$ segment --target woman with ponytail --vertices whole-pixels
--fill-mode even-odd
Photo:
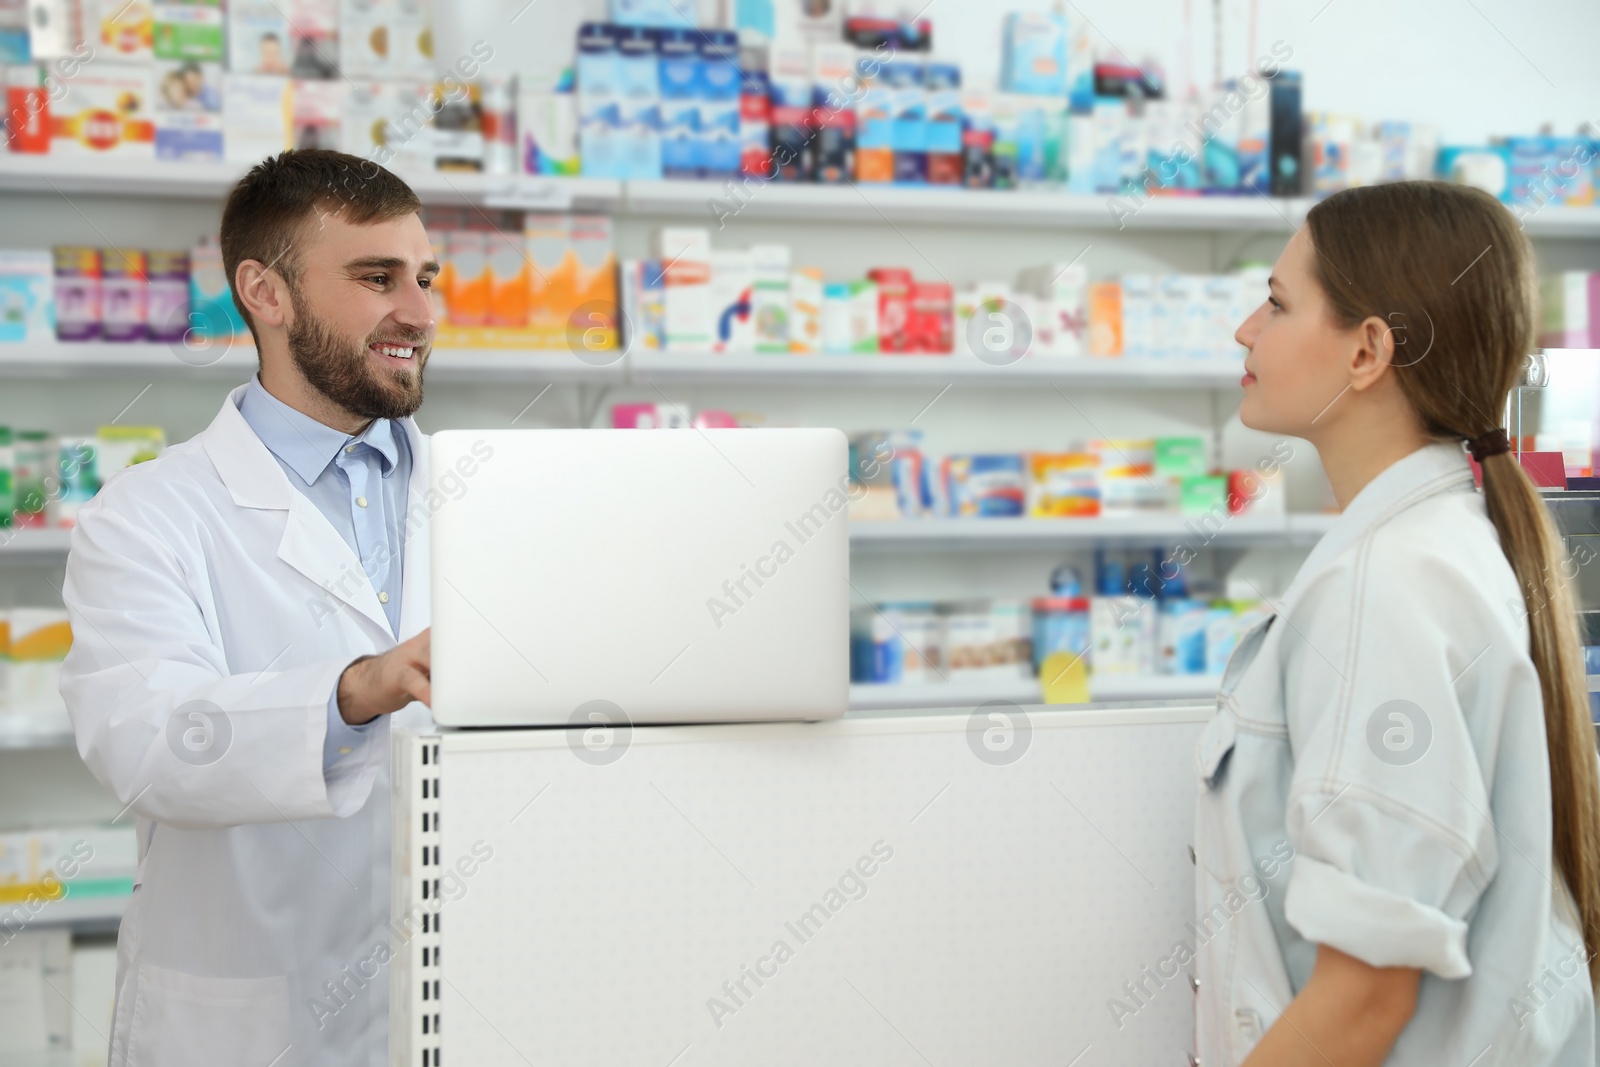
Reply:
[[[1531,248],[1506,208],[1482,191],[1433,181],[1347,189],[1314,206],[1274,267],[1269,299],[1236,332],[1248,352],[1240,418],[1249,428],[1307,439],[1318,451],[1342,511],[1266,621],[1240,639],[1197,753],[1197,1055],[1204,1067],[1586,1065],[1596,1063],[1594,981],[1600,957],[1600,781],[1565,557],[1541,500],[1512,453],[1501,420],[1534,338],[1536,281]]]

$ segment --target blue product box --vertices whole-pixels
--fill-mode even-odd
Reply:
[[[1024,513],[1026,501],[1026,480],[1023,458],[1020,454],[953,455],[947,459],[947,481],[952,514],[959,517],[1018,517]]]
[[[621,73],[615,28],[605,23],[585,23],[580,27],[576,65],[578,108],[578,144],[582,173],[589,176],[618,177],[621,167]]]
[[[927,180],[927,95],[924,83],[924,67],[922,63],[908,60],[893,60],[882,65],[881,76],[888,89],[891,112],[891,137],[894,154],[894,181],[898,183],[925,184]]]
[[[1478,146],[1448,146],[1440,146],[1436,159],[1436,172],[1443,180],[1471,185],[1489,192],[1504,202],[1510,200],[1512,183],[1512,160],[1508,147],[1504,145]]]
[[[698,31],[679,29],[658,30],[657,45],[659,58],[660,126],[663,177],[671,178],[693,178],[699,176],[701,168],[700,101],[701,82]]]
[[[1067,73],[1068,45],[1066,16],[1059,13],[1028,13],[1012,12],[1007,15],[1004,25],[1002,65],[1002,86],[1004,91],[1032,95],[1065,96],[1068,90]]]
[[[620,26],[637,27],[665,27],[693,29],[693,22],[690,14],[694,9],[691,4],[686,10],[672,0],[609,0],[607,7],[609,22]]]
[[[699,94],[698,136],[699,142],[698,170],[701,177],[721,178],[737,174],[740,162],[739,99],[742,81],[738,63],[738,41],[734,30],[700,30]]]
[[[618,26],[615,30],[619,92],[618,177],[630,179],[659,179],[662,175],[660,117],[660,86],[656,31],[639,26]]]
[[[1126,101],[1122,98],[1103,98],[1096,98],[1093,116],[1093,161],[1091,169],[1093,177],[1093,191],[1098,194],[1117,194],[1120,189],[1122,169],[1122,144],[1128,118]]]

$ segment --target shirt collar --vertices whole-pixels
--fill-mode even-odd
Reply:
[[[365,442],[385,460],[385,475],[392,471],[398,460],[398,448],[390,419],[374,419],[360,435],[352,436],[326,425],[288,405],[271,394],[260,384],[259,375],[253,375],[240,397],[238,404],[241,415],[267,448],[294,471],[307,486],[312,485],[346,445]]]
[[[1428,444],[1397,461],[1381,472],[1357,493],[1310,553],[1277,607],[1277,614],[1283,614],[1314,576],[1369,531],[1414,504],[1444,491],[1472,491],[1474,482],[1470,464],[1459,440]]]

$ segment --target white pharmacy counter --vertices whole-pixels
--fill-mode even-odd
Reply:
[[[1193,918],[1194,745],[1211,707],[1024,708],[998,701],[973,713],[861,712],[834,722],[395,733],[395,847],[391,1062],[398,1065],[612,1065],[865,1064],[1184,1065],[1192,1043],[1193,995],[1187,978],[1150,979]],[[1144,989],[1130,1013],[1127,984]]]

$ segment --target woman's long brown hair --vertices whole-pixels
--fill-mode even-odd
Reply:
[[[1536,336],[1537,282],[1532,248],[1507,209],[1485,192],[1464,186],[1428,181],[1351,188],[1312,206],[1305,221],[1316,252],[1316,273],[1336,322],[1348,328],[1374,315],[1390,324],[1396,344],[1393,367],[1401,387],[1430,433],[1445,439],[1471,439],[1500,427],[1509,392],[1516,384]],[[1554,860],[1576,905],[1593,981],[1600,987],[1600,779],[1574,602],[1561,569],[1567,558],[1548,512],[1514,454],[1488,456],[1482,464],[1486,509],[1525,597],[1531,657],[1540,679],[1550,771]]]

